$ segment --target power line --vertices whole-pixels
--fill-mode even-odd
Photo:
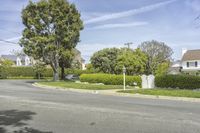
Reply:
[[[19,43],[14,42],[1,39],[0,38],[0,42],[3,42],[13,44],[17,44],[18,46]]]
[[[8,30],[3,28],[0,28],[1,31],[9,32],[13,34],[22,34],[20,32]]]

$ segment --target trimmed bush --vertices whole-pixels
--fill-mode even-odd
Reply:
[[[171,88],[188,89],[199,89],[200,87],[200,78],[199,76],[183,75],[167,75],[163,76],[157,76],[155,79],[155,85],[160,88]]]
[[[72,69],[65,69],[65,73],[66,75],[69,74],[74,74],[79,76],[83,74],[87,74],[96,73],[94,71],[90,70],[86,70]]]
[[[7,74],[8,72],[8,77],[35,77],[35,73],[32,67],[9,67],[11,68],[6,68]]]
[[[6,72],[5,68],[2,66],[0,66],[0,79],[6,79],[8,75]]]
[[[15,77],[15,78],[19,77],[20,79],[20,77],[25,78],[27,77],[32,78],[30,77],[34,78],[38,76],[37,75],[33,68],[34,67],[13,67],[5,68],[1,66],[0,67],[0,79],[11,78]],[[65,69],[65,73],[66,75],[69,74],[74,74],[80,76],[81,74],[94,73],[94,71],[85,70],[69,69]],[[53,77],[53,70],[51,68],[47,68],[46,70],[41,73],[41,77]]]
[[[97,83],[102,83],[106,85],[123,85],[123,75],[119,75],[105,74],[82,74],[80,77],[81,82]],[[141,77],[139,76],[126,76],[126,85],[134,86],[134,83],[137,83],[137,86],[141,87]]]

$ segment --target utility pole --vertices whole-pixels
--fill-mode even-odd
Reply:
[[[130,49],[130,45],[134,44],[131,42],[123,44],[129,48],[127,49]]]

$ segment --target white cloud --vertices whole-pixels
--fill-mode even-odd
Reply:
[[[88,29],[104,29],[119,28],[123,28],[132,27],[139,26],[143,26],[149,24],[146,22],[134,22],[132,23],[125,23],[113,24],[109,24],[101,25],[90,28]]]
[[[176,0],[169,0],[167,1],[158,3],[151,5],[145,6],[140,8],[127,11],[120,12],[118,13],[114,13],[106,15],[99,17],[95,17],[97,18],[90,19],[84,22],[86,24],[96,23],[105,21],[114,19],[118,19],[119,18],[131,16],[146,12],[154,10],[161,7],[162,6],[164,6],[173,2],[178,1]]]

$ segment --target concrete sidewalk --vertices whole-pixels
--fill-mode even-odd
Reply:
[[[62,91],[67,91],[83,93],[97,94],[106,95],[118,96],[127,97],[141,98],[152,99],[156,99],[173,100],[179,101],[194,102],[199,102],[200,104],[200,98],[194,98],[180,97],[164,96],[147,95],[137,94],[121,93],[117,91],[121,91],[121,89],[109,90],[91,90],[79,89],[69,88],[55,87],[43,85],[37,84],[39,83],[34,83],[33,86],[42,88],[47,89],[58,89]]]

